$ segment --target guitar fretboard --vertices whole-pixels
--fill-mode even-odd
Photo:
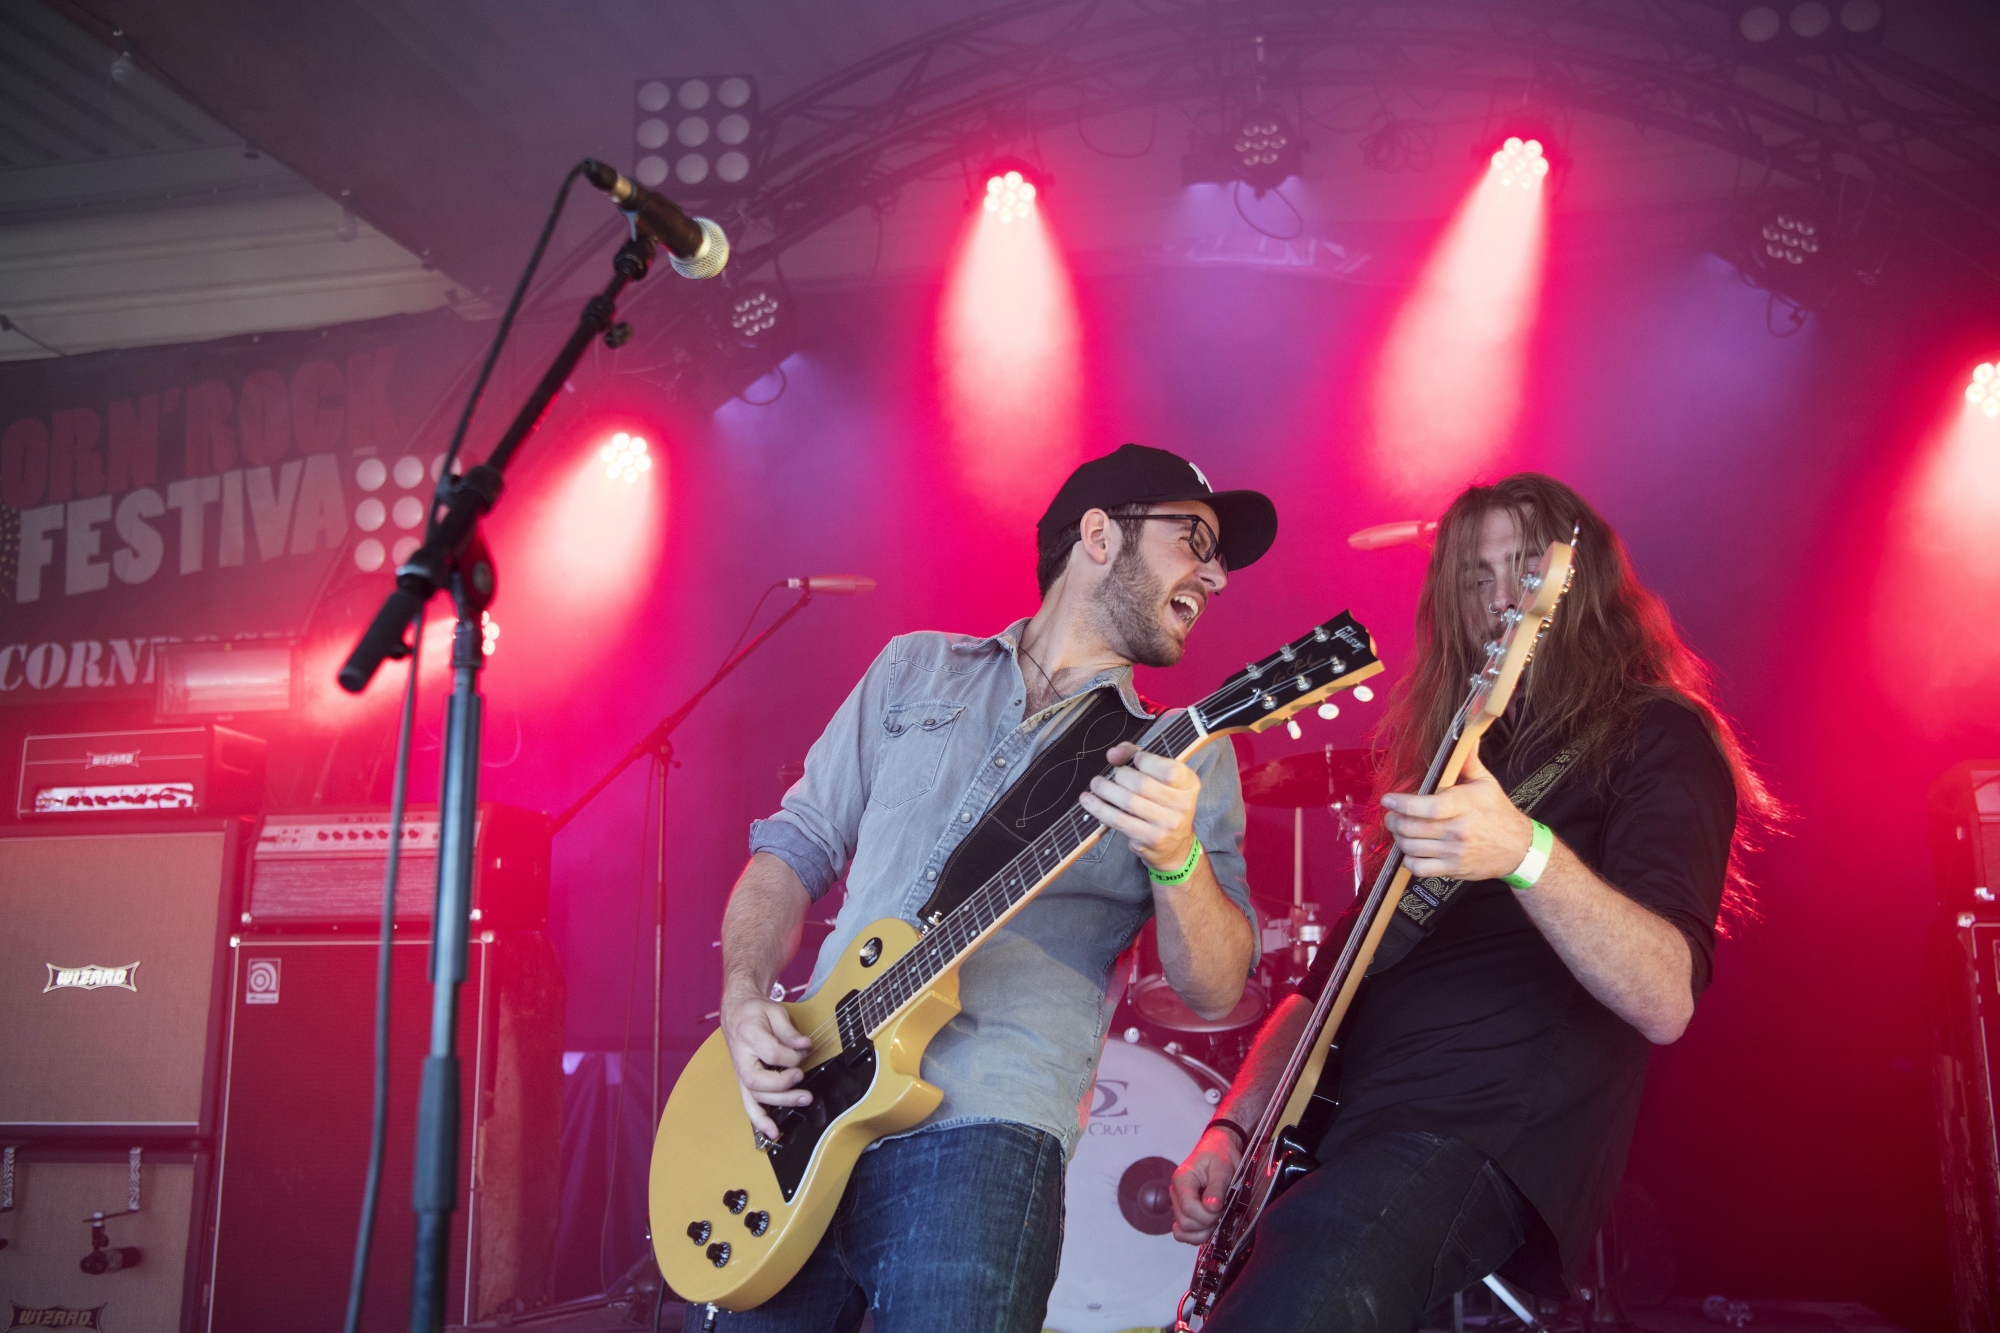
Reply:
[[[992,927],[1054,875],[1063,862],[1103,826],[1078,805],[1061,816],[1002,869],[972,893],[870,986],[836,1006],[843,1042],[851,1047],[885,1023],[967,953]],[[1202,735],[1189,709],[1163,721],[1138,742],[1142,749],[1164,757],[1178,758],[1199,743]]]

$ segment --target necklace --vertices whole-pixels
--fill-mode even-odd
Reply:
[[[1052,678],[1035,657],[1026,648],[1024,644],[1019,647],[1020,655],[1026,658],[1042,676],[1047,685],[1052,696],[1059,697],[1060,693]]]

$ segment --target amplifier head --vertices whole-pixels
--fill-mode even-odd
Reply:
[[[252,931],[375,930],[379,920],[390,836],[390,817],[385,809],[268,814],[252,854],[249,885],[240,925]],[[550,846],[549,821],[545,815],[501,804],[479,806],[474,846],[473,908],[480,929],[541,929],[546,924]],[[413,926],[426,924],[434,904],[441,827],[436,807],[410,807],[401,830],[396,909],[397,922]]]

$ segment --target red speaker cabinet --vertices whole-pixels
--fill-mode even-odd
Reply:
[[[230,1007],[212,1249],[212,1295],[205,1329],[235,1333],[332,1333],[341,1328],[366,1163],[372,1082],[375,940],[317,933],[237,937],[231,950]],[[475,929],[461,1001],[458,1041],[463,1093],[448,1323],[463,1323],[538,1307],[552,1299],[559,1163],[561,1055],[564,990],[552,947],[544,934]],[[429,1029],[428,941],[410,938],[394,945],[389,1135],[363,1328],[387,1331],[408,1328],[414,1218],[411,1203],[415,1109]]]

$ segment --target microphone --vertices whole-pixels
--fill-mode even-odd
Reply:
[[[864,576],[839,574],[788,578],[785,585],[791,589],[802,589],[810,593],[833,595],[849,595],[872,592],[876,587],[876,581]]]
[[[1363,529],[1350,535],[1348,539],[1350,547],[1361,550],[1372,550],[1401,545],[1418,544],[1428,547],[1434,544],[1437,521],[1410,520],[1378,525]]]
[[[728,239],[718,224],[707,218],[690,217],[676,203],[630,180],[608,164],[586,158],[581,170],[592,185],[611,196],[619,209],[627,214],[637,232],[642,232],[670,253],[673,268],[686,277],[700,279],[717,276],[727,264],[730,250]]]

